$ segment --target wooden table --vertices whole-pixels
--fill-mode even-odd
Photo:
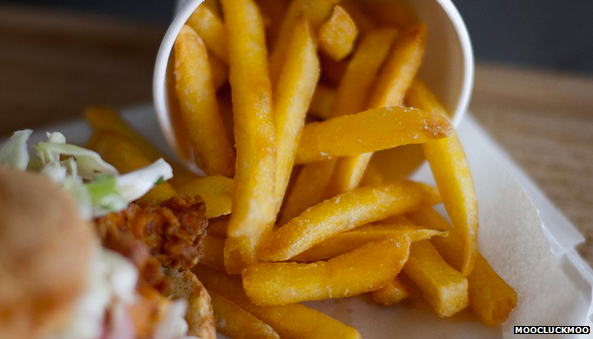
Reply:
[[[84,107],[90,105],[104,105],[122,107],[149,102],[151,98],[151,82],[154,59],[166,27],[155,27],[71,13],[42,11],[12,7],[2,4],[0,10],[0,137],[4,137],[16,129],[36,126],[79,117]],[[593,78],[480,64],[477,68],[471,111],[484,128],[499,142],[587,238],[587,242],[579,249],[589,264],[593,265]]]

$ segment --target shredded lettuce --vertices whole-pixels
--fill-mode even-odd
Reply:
[[[150,165],[127,174],[122,175],[117,178],[117,185],[123,197],[129,200],[134,200],[142,196],[157,184],[172,178],[173,175],[171,166],[167,162],[162,159],[160,159]]]
[[[64,135],[57,132],[47,134],[47,141],[41,142],[34,146],[34,156],[30,157],[27,147],[27,143],[32,131],[28,130],[16,131],[0,150],[0,163],[16,168],[22,171],[29,170],[45,175],[65,189],[78,203],[80,214],[85,218],[89,219],[124,209],[132,201],[141,197],[156,185],[173,177],[171,166],[162,159],[158,160],[150,165],[132,172],[122,175],[111,165],[104,161],[98,153],[78,146],[67,143]]]
[[[30,159],[27,147],[27,143],[33,131],[28,129],[15,132],[0,150],[0,164],[11,166],[22,171],[26,170]]]

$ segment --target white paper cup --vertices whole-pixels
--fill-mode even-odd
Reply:
[[[410,5],[415,11],[419,19],[427,25],[428,29],[427,47],[420,71],[419,76],[432,90],[452,116],[453,123],[457,126],[466,112],[471,94],[473,84],[474,70],[473,53],[468,33],[460,14],[450,0],[402,0]],[[167,72],[174,43],[177,36],[182,27],[196,8],[201,4],[204,0],[182,0],[177,2],[177,14],[164,37],[157,56],[153,80],[153,100],[161,129],[168,144],[182,163],[194,171],[199,171],[187,146],[180,145],[182,138],[171,123],[167,87]]]

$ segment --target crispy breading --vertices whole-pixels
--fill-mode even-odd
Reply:
[[[201,240],[206,234],[207,220],[204,215],[205,205],[200,197],[189,198],[185,197],[175,197],[160,204],[140,203],[131,203],[125,210],[96,219],[95,224],[102,239],[108,242],[107,247],[113,246],[117,242],[124,242],[130,240],[114,240],[121,238],[125,239],[131,237],[139,240],[147,246],[151,254],[165,266],[188,269],[194,266],[199,260],[202,251]],[[139,250],[128,246],[127,250],[132,251],[128,256],[134,262],[141,254]]]

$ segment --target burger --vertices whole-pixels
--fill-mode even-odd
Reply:
[[[198,262],[201,252],[201,241],[206,231],[205,207],[200,198],[175,198],[159,204],[133,202],[160,182],[173,176],[170,166],[162,160],[135,172],[121,175],[94,152],[68,143],[60,133],[48,134],[47,141],[37,144],[31,157],[27,144],[31,131],[18,131],[0,150],[0,338],[55,339],[166,339],[215,338],[214,320],[207,291],[189,269]]]

